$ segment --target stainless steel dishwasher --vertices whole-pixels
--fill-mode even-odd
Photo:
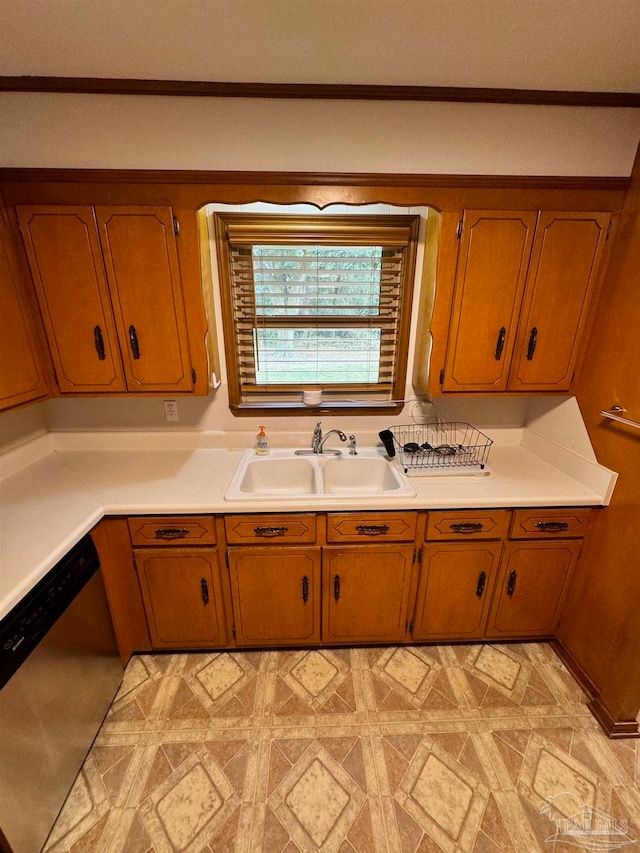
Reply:
[[[90,537],[86,535],[0,623],[0,849],[16,853],[38,853],[42,848],[122,679],[123,668],[119,657],[100,569],[98,554]]]

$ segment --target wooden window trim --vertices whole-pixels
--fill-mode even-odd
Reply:
[[[295,216],[275,214],[232,214],[214,213],[213,218],[216,249],[218,264],[230,409],[234,415],[281,414],[298,414],[303,411],[331,412],[336,410],[351,414],[391,414],[401,412],[405,385],[419,224],[420,216],[372,216],[359,214],[336,216]],[[299,401],[286,399],[293,389],[289,386],[255,386],[250,393],[243,392],[239,364],[239,353],[234,316],[232,287],[231,245],[274,244],[304,244],[315,243],[333,245],[337,242],[353,245],[405,246],[401,287],[402,299],[398,314],[395,353],[396,368],[393,383],[333,385],[327,391],[337,398],[324,401],[317,407],[310,407]],[[356,401],[339,398],[340,392],[360,394],[371,393],[371,399]],[[391,399],[379,399],[388,392]],[[257,398],[268,394],[268,400]]]

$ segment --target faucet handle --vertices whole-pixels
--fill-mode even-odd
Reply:
[[[349,443],[350,441],[349,450],[349,454],[352,455],[357,455],[356,443],[356,439],[354,434],[350,434],[352,435],[349,435]]]
[[[315,454],[317,453],[322,439],[322,433],[321,422],[317,422],[314,428],[313,436],[312,441],[312,448]]]

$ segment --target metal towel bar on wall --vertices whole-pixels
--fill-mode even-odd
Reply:
[[[626,411],[622,406],[613,406],[608,410],[602,410],[600,413],[602,416],[638,429],[640,429],[640,423],[636,421],[623,417],[622,418],[622,413]]]

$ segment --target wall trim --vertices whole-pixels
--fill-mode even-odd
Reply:
[[[609,738],[614,739],[628,737],[640,737],[638,721],[632,721],[616,720],[608,709],[601,702],[598,689],[582,667],[571,654],[561,640],[557,639],[552,641],[551,646],[562,662],[579,684],[583,691],[587,694],[588,700],[587,706]]]
[[[528,89],[385,85],[230,82],[43,76],[0,76],[0,91],[81,94],[210,97],[298,99],[371,100],[484,103],[625,108],[640,108],[640,93],[628,92],[596,92]]]
[[[264,185],[287,186],[360,186],[391,187],[425,187],[475,189],[545,189],[626,191],[631,183],[630,177],[482,175],[377,173],[256,172],[236,171],[158,170],[9,168],[0,168],[0,182],[47,182],[133,184]]]

